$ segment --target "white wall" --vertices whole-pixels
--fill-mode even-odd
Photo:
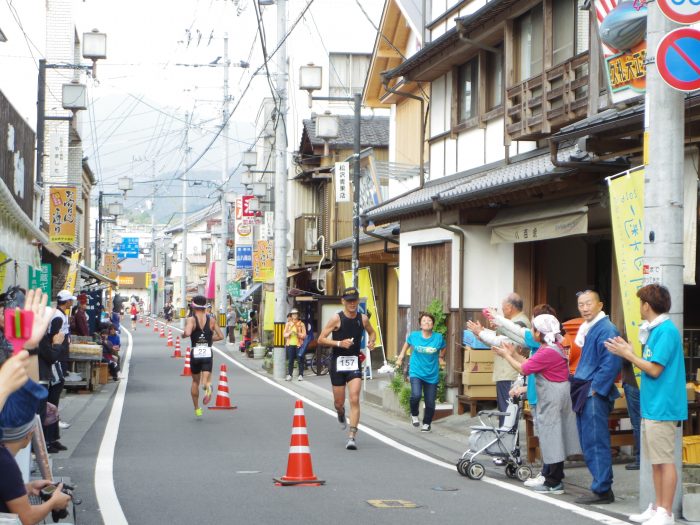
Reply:
[[[411,245],[431,242],[452,241],[451,308],[459,308],[459,271],[464,270],[464,308],[482,308],[486,306],[497,306],[503,297],[513,290],[514,282],[514,252],[512,244],[490,244],[491,230],[483,226],[464,226],[465,236],[464,259],[460,265],[459,257],[460,237],[442,228],[431,228],[413,232],[401,233],[400,240],[399,266],[400,270],[399,287],[399,305],[411,305],[412,260]]]

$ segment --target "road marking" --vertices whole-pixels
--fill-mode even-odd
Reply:
[[[115,490],[113,470],[115,444],[118,436],[119,428],[125,397],[133,340],[130,332],[122,326],[128,337],[127,351],[122,361],[121,378],[112,406],[101,444],[98,453],[95,469],[95,491],[99,509],[105,525],[123,525],[128,523]]]
[[[524,487],[518,486],[486,476],[480,481],[554,506],[592,520],[608,525],[628,525],[628,522],[591,510],[542,494],[538,494]],[[358,428],[368,435],[398,450],[429,463],[453,471],[457,474],[455,465],[435,458],[407,446],[361,423]],[[261,374],[247,367],[226,354],[217,347],[212,347],[218,354],[240,369],[297,399],[301,399],[305,404],[313,407],[335,418],[338,416],[335,411],[321,405]],[[174,330],[182,331],[179,327]]]
[[[378,500],[367,500],[368,504],[376,508],[388,509],[405,508],[409,508],[413,509],[418,508],[418,505],[412,502],[405,500]]]

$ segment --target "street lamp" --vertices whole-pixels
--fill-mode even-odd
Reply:
[[[107,211],[114,219],[107,219],[103,217],[103,198],[106,196],[115,196],[126,197],[127,191],[133,188],[133,180],[129,177],[121,177],[118,182],[118,186],[122,193],[108,193],[100,191],[98,197],[98,217],[95,235],[95,267],[98,269],[101,261],[101,249],[102,227],[103,223],[109,221],[116,221],[116,217],[123,214],[123,203],[115,202],[107,204]]]
[[[43,186],[43,164],[45,136],[45,120],[71,121],[77,110],[86,110],[85,86],[74,81],[69,84],[64,84],[62,91],[62,107],[74,111],[71,116],[45,116],[46,69],[66,69],[92,72],[92,77],[96,78],[96,60],[106,58],[106,35],[95,29],[91,32],[83,34],[83,57],[92,60],[93,64],[89,66],[78,64],[48,64],[44,58],[39,61],[36,138],[37,136],[36,182],[39,186]]]
[[[243,156],[242,163],[245,166],[249,169],[257,165],[257,152],[253,150],[243,152]]]
[[[311,64],[301,66],[299,75],[300,81],[300,90],[308,91],[310,108],[313,100],[337,102],[354,102],[354,131],[353,176],[354,193],[353,198],[353,234],[352,257],[352,279],[354,288],[358,286],[360,219],[360,160],[361,138],[361,94],[357,93],[350,97],[313,97],[313,91],[321,89],[322,85],[322,67]],[[328,134],[328,139],[333,131],[331,119],[325,120],[333,115],[318,115],[316,122],[317,136],[322,137],[319,132]],[[337,138],[338,134],[337,126],[335,132]]]

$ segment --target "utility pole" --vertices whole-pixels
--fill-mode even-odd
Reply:
[[[646,157],[648,161],[645,172],[644,211],[645,242],[644,247],[644,264],[656,269],[660,267],[661,283],[668,288],[672,298],[671,319],[682,334],[683,328],[683,203],[684,177],[683,173],[684,157],[684,94],[666,85],[654,64],[649,64],[646,73],[645,128],[648,135]],[[658,6],[658,2],[648,4],[647,27],[647,48],[651,53],[655,52],[662,37],[677,26],[665,17]],[[654,500],[649,458],[642,451],[640,479],[640,506]],[[680,433],[677,431],[676,442],[678,454],[676,465],[679,474],[673,512],[679,512],[681,495]]]
[[[288,224],[287,215],[287,139],[286,133],[287,101],[287,55],[285,37],[287,29],[287,0],[277,0],[277,34],[279,46],[277,54],[277,72],[276,87],[278,99],[275,152],[274,223],[274,299],[275,345],[273,359],[273,377],[278,378],[284,378],[284,342],[282,338],[283,327],[286,321],[287,299],[287,265],[286,261]]]
[[[154,272],[157,277],[156,253],[155,232],[155,207],[156,187],[155,158],[151,160],[152,168],[152,180],[153,184],[151,206],[151,268],[149,271],[151,272],[150,309],[151,315],[157,315],[157,309],[156,284],[157,282],[153,276]]]
[[[361,104],[362,96],[360,92],[354,95],[354,146],[353,179],[354,192],[353,201],[353,233],[352,256],[352,284],[357,289],[358,285],[359,258],[360,252],[360,187],[361,163],[360,159],[361,139]]]
[[[224,75],[223,94],[224,98],[223,103],[223,112],[222,135],[224,150],[224,158],[222,172],[222,181],[220,194],[221,212],[220,263],[217,269],[218,301],[219,313],[225,313],[227,304],[227,289],[228,245],[227,247],[228,233],[229,207],[226,198],[226,186],[229,175],[229,151],[228,130],[229,110],[228,112],[229,97],[228,90],[229,68],[230,65],[228,53],[228,33],[224,34],[224,48],[223,61]]]
[[[181,279],[180,283],[181,291],[181,301],[180,306],[182,315],[180,315],[180,328],[184,330],[186,317],[188,309],[187,298],[187,188],[186,170],[182,178],[182,232],[181,253],[182,257],[181,266]],[[188,112],[185,119],[186,123],[185,138],[185,166],[189,166],[189,156],[190,150],[188,138],[190,121]]]

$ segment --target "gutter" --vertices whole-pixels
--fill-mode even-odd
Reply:
[[[425,134],[426,126],[425,121],[427,118],[425,111],[425,101],[423,98],[410,93],[393,89],[388,85],[389,79],[382,73],[382,83],[385,90],[390,93],[411,98],[420,102],[420,119],[420,131],[419,160],[419,189],[423,188],[425,181],[424,159],[425,139]]]
[[[462,229],[443,223],[442,218],[442,207],[438,202],[436,196],[433,199],[433,207],[436,212],[437,218],[437,222],[436,226],[459,236],[460,241],[459,248],[459,256],[458,287],[459,291],[458,310],[458,315],[456,325],[458,328],[455,332],[458,338],[464,321],[464,258],[466,239],[466,234]],[[446,386],[451,387],[459,387],[460,381],[455,381],[455,365],[456,361],[454,352],[450,352],[449,357],[451,362],[447,364],[452,373],[446,379]]]
[[[609,173],[610,171],[619,168],[624,170],[624,165],[614,165],[609,162],[599,161],[560,161],[558,158],[558,148],[559,142],[555,142],[551,140],[549,141],[550,161],[555,167],[570,169],[584,169],[588,171]]]
[[[384,242],[384,253],[391,254],[398,254],[400,250],[388,250],[388,244],[390,243],[400,245],[400,242],[392,238],[380,235],[368,230],[368,225],[365,223],[362,228],[363,228],[363,233],[373,238],[375,238]]]

